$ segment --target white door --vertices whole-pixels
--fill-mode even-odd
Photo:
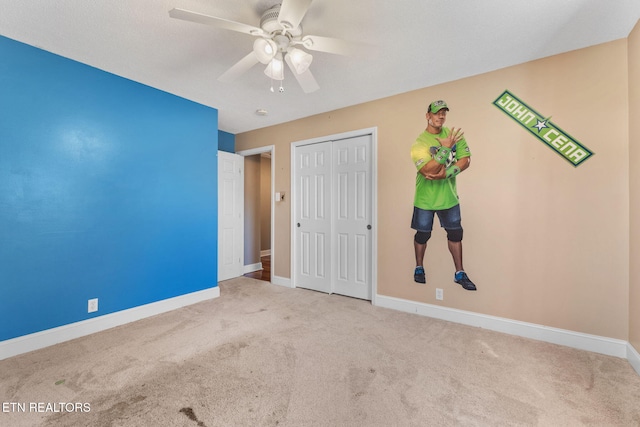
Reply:
[[[372,290],[371,282],[372,256],[372,205],[371,158],[372,138],[370,134],[333,142],[333,178],[334,234],[334,259],[333,292],[361,299],[371,300]]]
[[[244,157],[239,155],[226,152],[218,151],[218,219],[219,223],[218,232],[218,281],[228,280],[242,275],[244,258],[243,250],[244,220],[243,214],[244,204]]]
[[[373,186],[372,161],[373,135],[367,134],[333,141],[324,141],[294,147],[294,180],[295,184],[294,219],[294,286],[330,293],[335,293],[363,299],[371,300],[373,291],[372,275],[373,222]]]
[[[303,146],[295,148],[294,171],[294,176],[296,180],[296,197],[294,209],[295,233],[295,245],[297,252],[294,256],[295,261],[295,285],[301,287],[331,293],[331,269],[330,246],[331,220],[331,142],[325,142]]]

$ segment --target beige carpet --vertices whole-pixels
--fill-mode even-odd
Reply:
[[[376,307],[365,301],[299,289],[288,289],[250,278],[239,278],[221,283],[219,298],[0,362],[1,426],[383,426],[519,426],[640,425],[640,378],[626,360],[577,350]]]

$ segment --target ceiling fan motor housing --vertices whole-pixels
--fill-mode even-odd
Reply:
[[[281,33],[290,38],[300,37],[302,33],[302,26],[299,25],[295,28],[290,28],[278,22],[278,18],[280,10],[280,5],[277,5],[264,12],[261,18],[260,26],[267,34],[274,35],[274,33]]]

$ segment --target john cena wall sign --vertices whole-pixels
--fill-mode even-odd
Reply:
[[[506,90],[492,103],[498,108],[518,123],[530,133],[574,166],[577,167],[593,155],[594,153],[559,127],[550,121],[550,116],[546,118],[526,104],[521,100],[507,90]]]

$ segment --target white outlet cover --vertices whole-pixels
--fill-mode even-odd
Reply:
[[[90,313],[98,311],[98,299],[96,298],[94,299],[92,299],[88,300],[88,313]]]
[[[443,289],[437,288],[436,289],[436,299],[439,300],[443,300]]]

